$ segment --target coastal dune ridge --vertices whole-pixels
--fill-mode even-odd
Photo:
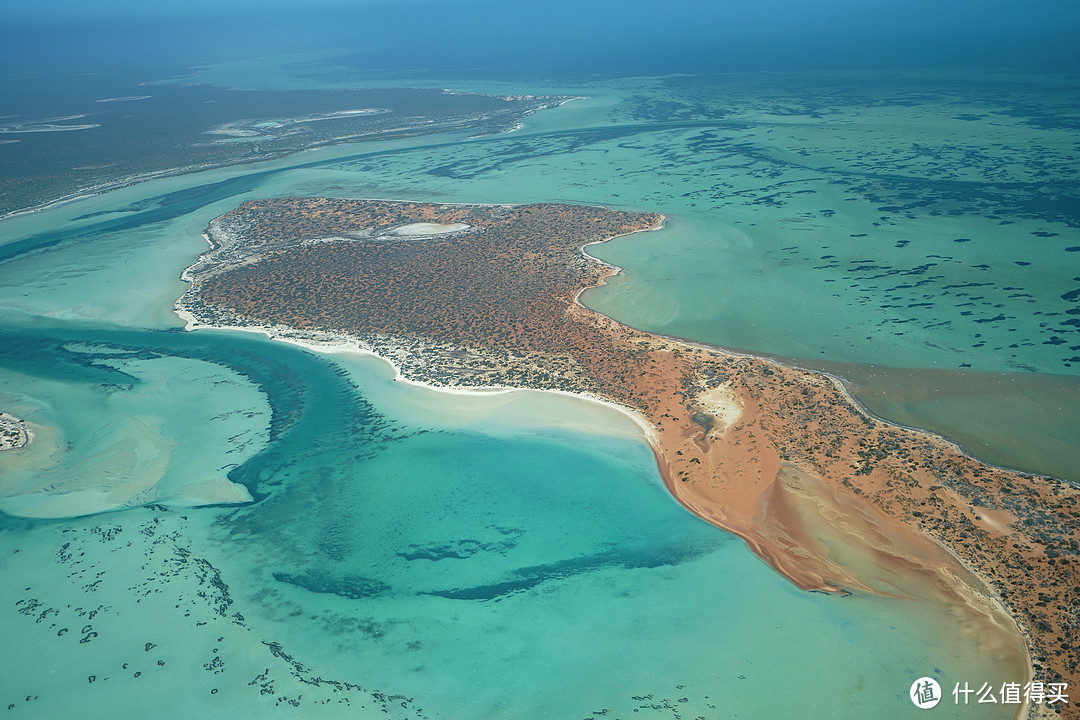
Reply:
[[[1078,533],[1076,488],[1052,479],[987,466],[938,436],[886,423],[866,413],[835,378],[759,358],[635,330],[580,304],[580,293],[619,272],[585,253],[586,245],[663,226],[663,216],[572,205],[474,205],[318,198],[287,198],[249,202],[211,222],[205,235],[212,248],[181,276],[191,285],[175,306],[189,330],[208,326],[252,330],[323,351],[370,352],[392,363],[400,379],[455,391],[529,389],[574,394],[617,408],[635,420],[653,450],[665,487],[695,515],[743,538],[753,551],[800,588],[834,593],[867,592],[942,604],[1016,680],[1078,683],[1077,627],[1070,608],[1080,607],[1080,592],[1074,579]]]

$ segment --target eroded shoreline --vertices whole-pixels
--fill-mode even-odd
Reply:
[[[212,249],[183,275],[193,285],[178,304],[189,325],[247,328],[317,346],[335,339],[391,361],[401,377],[437,388],[525,388],[570,392],[620,407],[639,419],[670,493],[696,515],[743,538],[754,551],[801,588],[827,591],[864,590],[950,604],[981,632],[986,648],[1029,679],[1075,683],[1076,665],[1068,621],[1076,583],[1061,583],[1054,574],[1071,573],[1077,523],[1064,509],[1076,500],[1074,487],[983,465],[941,438],[885,423],[867,415],[831,377],[756,358],[636,331],[579,305],[577,295],[618,271],[581,251],[588,244],[659,226],[660,216],[551,205],[521,206],[442,205],[314,198],[252,202],[214,221],[208,231]],[[396,226],[417,223],[470,225],[464,233],[391,239]],[[1060,595],[1057,611],[1044,598],[1051,584]]]

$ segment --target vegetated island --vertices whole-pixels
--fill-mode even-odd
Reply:
[[[0,412],[0,451],[14,449],[19,449],[25,447],[29,444],[31,438],[25,422],[13,416],[6,413]]]
[[[567,205],[452,205],[372,200],[291,198],[249,202],[213,221],[206,232],[212,248],[182,275],[191,286],[176,306],[190,329],[202,326],[258,328],[274,337],[371,351],[393,362],[403,378],[440,387],[529,388],[581,393],[629,411],[644,428],[667,488],[684,506],[702,518],[743,538],[758,555],[801,588],[831,592],[861,590],[942,602],[1014,673],[1041,682],[1080,683],[1079,490],[1065,482],[987,466],[936,435],[893,425],[863,413],[836,378],[633,329],[577,303],[578,295],[619,271],[585,254],[586,245],[662,226],[662,215]],[[1031,712],[1075,714],[1075,705],[1058,704]]]

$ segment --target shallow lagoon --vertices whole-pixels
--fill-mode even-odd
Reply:
[[[0,264],[5,332],[67,348],[28,368],[25,353],[11,352],[0,376],[5,405],[43,427],[31,464],[81,469],[109,455],[63,439],[95,436],[118,457],[125,449],[148,462],[97,468],[112,484],[174,500],[190,474],[221,473],[260,501],[249,505],[179,510],[144,508],[67,521],[2,520],[3,570],[0,627],[14,646],[44,648],[29,657],[11,657],[0,702],[52,717],[91,707],[104,718],[169,705],[177,716],[282,713],[356,717],[390,708],[401,717],[587,717],[608,708],[610,716],[906,716],[917,711],[904,697],[912,679],[929,673],[951,683],[1010,680],[946,614],[910,601],[808,594],[795,590],[733,539],[687,515],[663,492],[647,449],[624,418],[571,401],[519,394],[470,399],[394,384],[386,365],[369,358],[322,358],[248,334],[169,332],[179,273],[205,246],[199,234],[210,218],[255,195],[324,194],[496,202],[571,200],[669,212],[670,229],[596,250],[629,268],[627,275],[588,299],[598,308],[653,329],[736,346],[738,321],[717,316],[751,291],[754,266],[770,284],[777,307],[806,309],[798,323],[825,328],[814,340],[856,331],[835,327],[836,313],[816,312],[809,268],[775,231],[739,227],[739,208],[697,210],[681,195],[712,181],[697,170],[680,172],[676,153],[662,169],[655,153],[693,150],[701,129],[653,128],[618,103],[588,101],[534,117],[522,135],[472,141],[455,137],[315,151],[286,162],[157,181],[3,223],[8,240],[34,236],[46,247]],[[896,365],[923,368],[934,329],[923,322],[911,343],[861,344],[830,340],[823,358],[834,362],[885,347]],[[841,290],[846,322],[881,319],[856,300],[873,289],[862,276]],[[862,216],[853,211],[813,221],[808,240]],[[1000,371],[1005,360],[990,351],[962,355],[975,367]],[[784,314],[769,309],[760,326],[785,338]],[[804,336],[796,347],[749,346],[757,351],[811,355]],[[889,256],[890,269],[918,260],[905,245]],[[686,267],[695,262],[700,279],[686,283]],[[597,120],[644,127],[611,130]],[[841,270],[814,271],[823,283]],[[129,420],[141,401],[145,422]],[[33,486],[19,474],[19,495]],[[968,716],[994,716],[974,705]],[[771,307],[747,302],[740,312]]]
[[[303,711],[305,717],[373,716],[389,705],[401,717],[587,717],[606,708],[613,717],[667,717],[676,711],[708,716],[721,708],[743,717],[830,717],[858,706],[883,717],[903,717],[915,710],[903,696],[912,679],[930,672],[946,683],[972,677],[1000,682],[1000,667],[942,610],[911,601],[802,593],[774,573],[735,539],[689,516],[665,493],[645,445],[625,433],[628,421],[598,409],[587,419],[550,406],[540,395],[494,396],[489,419],[478,409],[464,429],[445,422],[417,422],[427,406],[432,420],[459,397],[398,385],[381,361],[364,357],[329,362],[288,346],[230,333],[96,333],[111,349],[140,340],[157,351],[210,357],[262,388],[274,415],[267,447],[248,447],[232,476],[260,500],[237,508],[167,509],[159,505],[64,521],[3,520],[5,586],[0,626],[15,645],[45,649],[5,669],[7,693],[1,699],[42,717],[64,715],[89,704],[98,717],[158,708],[164,696],[178,718],[197,710],[215,717]],[[393,417],[397,393],[405,394],[409,422]],[[80,343],[92,347],[90,333],[75,331]],[[109,405],[92,415],[107,425]],[[266,416],[247,418],[266,431]],[[503,423],[509,403],[518,419]]]

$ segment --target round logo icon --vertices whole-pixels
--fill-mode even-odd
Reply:
[[[912,684],[909,695],[913,703],[920,709],[929,709],[934,707],[941,701],[941,689],[939,683],[934,679],[930,677],[921,677]]]

